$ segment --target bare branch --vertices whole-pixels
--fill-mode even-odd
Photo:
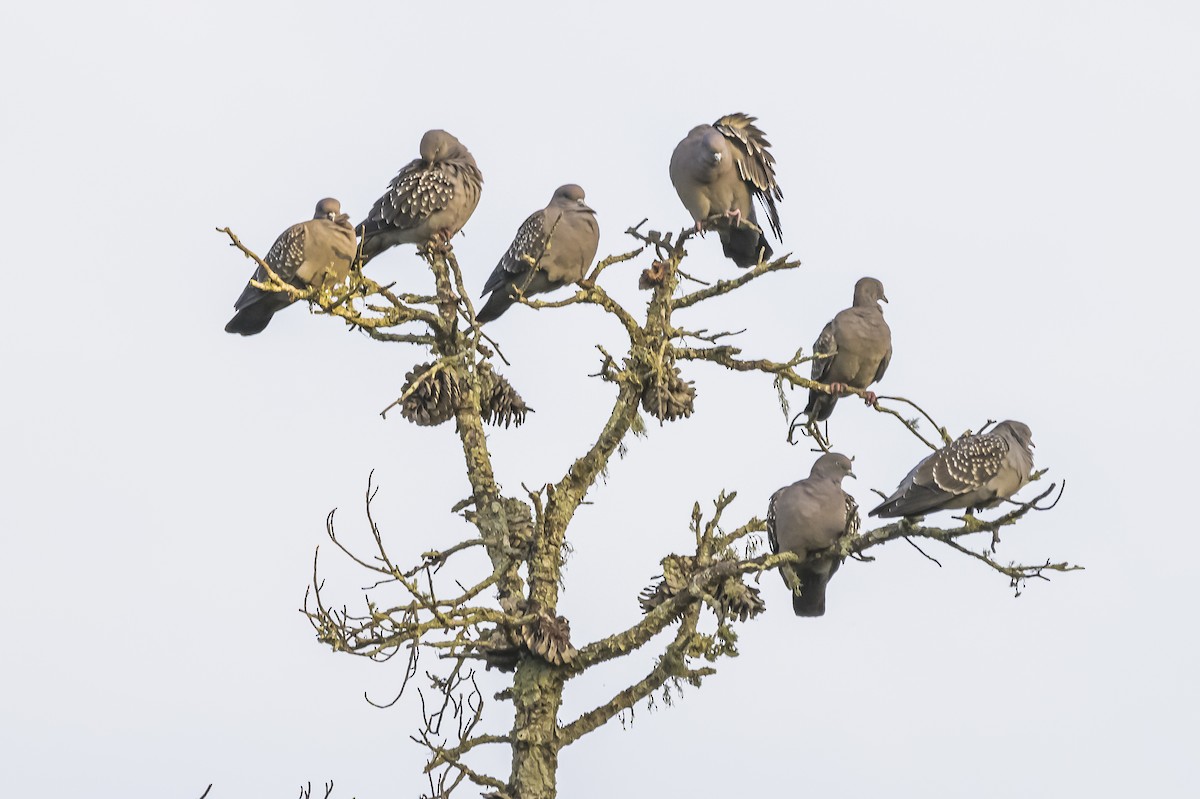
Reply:
[[[560,728],[558,739],[560,748],[565,747],[602,725],[623,710],[630,708],[662,686],[671,676],[684,676],[687,672],[683,653],[695,632],[700,613],[700,605],[692,604],[684,614],[675,638],[667,647],[651,671],[639,682],[619,692],[607,702],[583,714],[572,722]]]
[[[778,271],[796,269],[803,264],[799,261],[789,261],[790,254],[769,262],[762,262],[736,278],[727,280],[720,280],[716,284],[686,295],[676,298],[673,304],[676,309],[686,308],[710,298],[726,294],[749,283],[766,274]]]

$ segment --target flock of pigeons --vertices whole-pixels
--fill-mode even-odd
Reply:
[[[446,246],[470,218],[480,199],[483,177],[472,155],[457,138],[443,130],[429,130],[421,139],[420,156],[401,169],[362,223],[354,227],[336,199],[321,199],[311,220],[294,225],[280,235],[264,259],[278,277],[299,288],[334,285],[346,279],[357,260],[364,264],[396,244],[413,244],[420,248]],[[716,217],[729,221],[716,226],[725,256],[744,269],[770,259],[773,250],[757,220],[754,200],[760,202],[775,238],[782,238],[776,200],[782,200],[769,143],[751,116],[735,113],[692,129],[674,150],[670,163],[671,181],[699,232]],[[914,517],[940,510],[990,508],[1009,498],[1029,481],[1032,469],[1032,434],[1026,424],[1005,420],[988,431],[962,437],[921,461],[902,481],[896,491],[868,515],[882,517]],[[769,500],[767,523],[772,552],[794,552],[805,562],[787,565],[780,571],[793,596],[793,610],[799,616],[823,616],[827,583],[841,563],[833,554],[807,563],[807,555],[830,548],[842,535],[859,529],[858,505],[842,488],[842,479],[853,474],[849,457],[828,452],[815,461],[809,477],[776,491]],[[547,206],[528,216],[483,287],[487,301],[475,317],[481,324],[496,319],[521,297],[528,297],[581,281],[596,256],[600,228],[580,186],[569,184],[557,188]],[[812,379],[829,386],[828,392],[811,389],[805,411],[811,423],[828,420],[845,388],[860,389],[869,405],[878,399],[868,388],[882,378],[892,355],[891,334],[878,303],[887,301],[881,281],[866,276],[856,283],[851,307],[839,312],[823,329],[813,348]],[[251,336],[264,330],[275,313],[293,302],[286,293],[263,290],[249,282],[235,304],[236,313],[224,330]],[[252,281],[267,282],[270,276],[259,266]]]

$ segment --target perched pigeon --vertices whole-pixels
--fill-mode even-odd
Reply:
[[[882,283],[875,278],[865,277],[856,282],[852,307],[841,311],[824,328],[814,345],[814,354],[828,355],[812,361],[811,379],[830,385],[832,394],[810,389],[808,401],[804,411],[812,421],[824,421],[831,415],[841,392],[847,387],[865,389],[882,379],[892,356],[891,332],[877,301],[887,302]],[[868,391],[865,399],[870,405],[876,402],[875,393]]]
[[[325,198],[318,203],[312,220],[293,225],[277,238],[264,260],[280,278],[297,287],[334,285],[346,278],[356,254],[357,245],[353,228],[336,198]],[[285,293],[262,290],[248,283],[235,304],[236,314],[225,327],[226,332],[247,336],[259,333],[267,326],[275,313],[294,301]],[[259,282],[270,281],[266,271],[260,266],[256,270],[252,279]]]
[[[803,559],[812,553],[830,547],[844,534],[857,532],[859,521],[857,505],[852,497],[843,491],[841,484],[845,476],[853,477],[850,458],[838,453],[825,453],[814,463],[809,477],[776,491],[769,500],[767,519],[768,540],[773,553],[793,552]],[[822,616],[825,611],[826,585],[841,563],[837,557],[828,557],[815,562],[797,565],[787,564],[780,568],[786,586],[792,589],[797,578],[801,586],[799,594],[793,593],[793,609],[796,616]]]
[[[367,218],[357,229],[361,235],[364,264],[387,249],[399,244],[415,244],[422,247],[435,240],[445,244],[462,228],[479,203],[482,186],[482,176],[472,155],[454,136],[442,130],[430,130],[422,137],[419,158],[403,167],[389,185],[387,192],[376,201]]]
[[[893,494],[868,515],[882,517],[919,516],[943,509],[968,509],[968,514],[979,508],[990,508],[1009,498],[1029,482],[1033,464],[1031,431],[1027,425],[1012,420],[999,423],[987,433],[964,436],[924,459],[907,475]]]
[[[518,290],[526,297],[550,291],[563,285],[580,281],[592,263],[598,248],[599,231],[594,211],[585,202],[585,191],[578,185],[568,184],[558,188],[545,208],[530,215],[520,227],[511,245],[486,282],[482,295],[492,294],[476,317],[482,323],[498,318],[514,303],[514,292]]]
[[[695,221],[697,231],[711,216],[723,214],[731,219],[732,224],[719,230],[724,252],[738,267],[746,268],[770,258],[773,252],[764,235],[738,223],[742,218],[758,224],[752,198],[757,198],[767,215],[770,228],[781,241],[781,227],[775,201],[784,199],[774,172],[775,161],[763,132],[753,124],[757,119],[741,112],[719,118],[714,125],[698,125],[675,147],[670,164],[670,177],[682,202]]]

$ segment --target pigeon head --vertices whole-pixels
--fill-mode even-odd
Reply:
[[[826,453],[816,460],[811,470],[810,477],[827,479],[840,483],[844,477],[856,477],[853,472],[850,458],[840,453]]]
[[[996,434],[1000,434],[1012,441],[1014,441],[1027,451],[1036,446],[1032,439],[1032,434],[1030,428],[1023,423],[1011,420],[1006,420],[996,425],[990,432]]]
[[[883,285],[879,280],[871,277],[863,277],[855,283],[853,305],[858,307],[876,304],[879,301],[888,302]]]
[[[466,150],[456,137],[443,130],[436,129],[425,132],[420,144],[420,157],[427,162],[433,162],[441,160],[446,160],[464,155]]]
[[[313,219],[322,219],[335,220],[341,212],[340,202],[333,198],[324,198],[317,203],[314,214]]]
[[[702,148],[707,158],[713,166],[719,165],[724,158],[728,144],[724,136],[717,130],[709,126],[704,126],[704,132],[701,138]]]
[[[553,195],[552,202],[557,205],[570,209],[590,212],[595,213],[585,202],[585,193],[582,187],[576,184],[566,184],[558,188]]]

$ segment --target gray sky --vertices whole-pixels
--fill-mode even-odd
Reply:
[[[736,110],[757,114],[779,160],[785,246],[806,264],[685,319],[699,327],[741,329],[746,354],[781,358],[810,343],[865,273],[884,280],[897,353],[881,390],[914,398],[955,432],[991,419],[1019,418],[1034,429],[1037,465],[1070,482],[1061,506],[1006,532],[1001,557],[1080,561],[1089,570],[1033,585],[1017,600],[999,575],[934,548],[941,570],[900,542],[836,575],[824,619],[794,619],[777,577],[762,580],[770,612],[743,628],[740,656],[669,710],[639,714],[629,732],[615,724],[563,752],[561,796],[807,794],[826,797],[1179,796],[1192,784],[1200,707],[1193,576],[1200,548],[1188,522],[1167,523],[1173,500],[1190,498],[1197,433],[1191,366],[1200,202],[1200,11],[1186,2],[833,3],[723,4],[462,4],[451,10],[431,4],[206,3],[25,4],[8,10],[1,34],[4,214],[12,292],[3,318],[3,553],[0,557],[0,769],[10,795],[180,797],[291,797],[301,782],[336,779],[339,797],[413,796],[421,789],[412,704],[373,710],[398,687],[401,669],[334,655],[317,645],[299,608],[327,511],[336,505],[348,541],[366,544],[360,502],[369,469],[382,486],[378,510],[397,556],[455,542],[467,529],[446,511],[467,492],[452,431],[378,418],[421,352],[374,343],[294,307],[253,340],[222,332],[250,267],[212,228],[229,224],[259,253],[328,194],[359,219],[432,126],[451,130],[473,151],[486,177],[482,202],[455,249],[477,291],[522,220],[564,182],[580,182],[600,216],[603,253],[632,249],[622,230],[646,216],[661,230],[690,222],[666,177],[670,151],[693,125]],[[636,595],[668,551],[685,551],[690,504],[736,488],[730,522],[763,512],[770,492],[807,474],[813,455],[788,444],[768,379],[693,366],[698,414],[635,442],[577,518],[562,608],[580,645],[637,619]],[[593,308],[537,313],[517,307],[493,326],[514,366],[502,369],[537,411],[526,427],[491,434],[498,476],[510,492],[557,478],[598,429],[612,389],[595,381],[597,342],[619,346],[621,331]],[[852,490],[866,505],[871,487],[889,491],[924,452],[895,421],[847,400],[832,419],[835,446],[857,458]],[[649,668],[650,652],[569,685],[563,721],[598,703]],[[371,263],[372,275],[421,291],[430,280],[408,247]],[[692,245],[687,270],[709,279],[733,274],[714,237]],[[367,581],[323,548],[329,591],[352,604]],[[607,271],[603,285],[634,309],[641,262]]]

